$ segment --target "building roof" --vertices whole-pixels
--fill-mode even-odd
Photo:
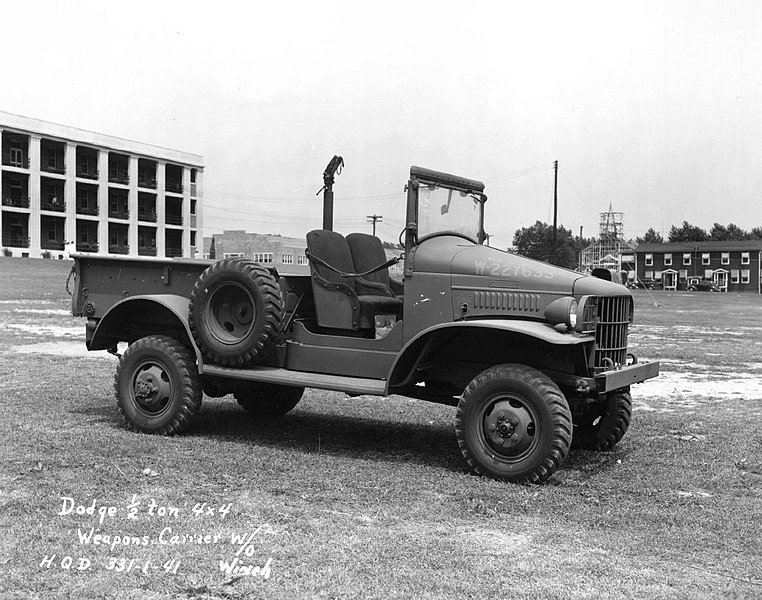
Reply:
[[[762,251],[762,240],[745,240],[743,241],[715,241],[693,242],[661,243],[643,243],[638,245],[635,249],[636,254],[649,253],[676,252],[713,251]]]
[[[98,147],[124,151],[153,158],[160,158],[184,164],[203,169],[203,159],[200,155],[109,135],[60,124],[0,111],[0,125],[6,129],[11,129],[38,134],[43,137],[48,137],[81,142]]]

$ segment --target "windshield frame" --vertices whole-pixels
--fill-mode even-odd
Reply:
[[[411,170],[411,178],[408,185],[408,226],[413,225],[411,244],[418,244],[430,238],[446,235],[452,235],[466,239],[476,244],[482,244],[486,238],[484,230],[484,207],[487,197],[483,192],[484,186],[482,182],[413,166]],[[478,206],[478,213],[476,227],[476,238],[461,231],[445,229],[429,232],[419,237],[421,189],[431,187],[437,190],[448,190],[447,202],[441,206],[442,216],[448,213],[452,202],[465,201],[465,197],[470,197]]]

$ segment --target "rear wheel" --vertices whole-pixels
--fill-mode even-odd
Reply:
[[[284,415],[293,409],[301,399],[305,388],[270,384],[254,384],[244,389],[236,392],[235,397],[239,404],[248,412],[256,416],[271,417]]]
[[[473,470],[497,479],[519,482],[539,483],[548,479],[562,465],[569,450],[572,426],[570,412],[565,398],[556,384],[540,371],[523,365],[507,364],[489,368],[474,378],[463,393],[457,409],[455,425],[456,434],[461,451]]]
[[[188,349],[175,339],[165,336],[152,336],[139,339],[128,347],[118,365],[115,380],[115,389],[118,409],[131,429],[147,433],[169,435],[181,432],[199,411],[202,396],[194,360]]]
[[[573,447],[587,450],[600,451],[609,451],[623,438],[629,427],[632,413],[632,402],[629,392],[621,391],[614,391],[609,393],[602,406],[596,412],[589,412],[574,419]]]

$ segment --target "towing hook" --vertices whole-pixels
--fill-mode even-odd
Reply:
[[[633,365],[638,364],[638,360],[636,356],[631,353],[626,354],[628,360],[630,360],[629,365]]]

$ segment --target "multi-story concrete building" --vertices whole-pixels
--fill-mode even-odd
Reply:
[[[721,290],[728,292],[747,292],[762,293],[762,239],[749,241],[719,241],[672,243],[645,243],[638,245],[635,250],[637,278],[646,283],[654,283],[666,290],[683,290],[702,282],[711,282]]]
[[[2,200],[0,215],[1,243],[4,255],[64,258],[71,251],[136,256],[193,257],[201,243],[203,184],[203,165],[201,156],[6,113],[0,111],[1,161],[0,196]]]

